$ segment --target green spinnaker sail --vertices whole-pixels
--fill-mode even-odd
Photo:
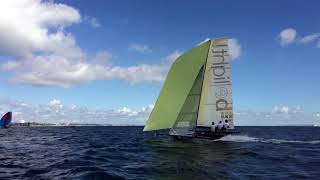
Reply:
[[[172,128],[174,125],[194,83],[201,69],[205,63],[207,57],[210,44],[210,41],[208,41],[194,48],[180,56],[172,65],[155,105],[144,128],[144,131],[148,131],[155,130]]]

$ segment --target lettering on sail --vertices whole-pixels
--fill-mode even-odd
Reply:
[[[228,51],[225,47],[227,46],[218,46],[211,49],[214,60],[210,68],[212,69],[213,76],[212,83],[214,84],[215,88],[215,93],[216,101],[215,103],[216,107],[216,111],[219,112],[222,120],[227,120],[231,121],[233,117],[232,109],[232,105],[231,98],[227,98],[229,97],[231,92],[228,91],[228,86],[230,90],[231,83],[230,78],[230,73],[225,73],[230,70],[230,66],[228,62],[227,61]]]

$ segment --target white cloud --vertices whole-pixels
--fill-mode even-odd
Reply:
[[[231,59],[235,59],[239,57],[240,57],[242,50],[241,44],[239,43],[237,39],[233,38],[228,40],[229,52]]]
[[[296,30],[292,28],[288,28],[283,30],[282,30],[279,35],[278,38],[279,36],[280,45],[282,46],[286,46],[294,42],[296,38],[297,34]]]
[[[85,20],[88,24],[89,23],[90,26],[94,28],[98,28],[101,27],[101,24],[97,18],[88,16],[85,16],[84,18],[84,22]]]
[[[173,53],[162,59],[159,64],[142,64],[134,66],[125,67],[115,66],[107,63],[109,58],[111,58],[110,54],[106,52],[98,53],[94,58],[89,60],[79,59],[69,59],[63,56],[55,55],[40,56],[32,57],[27,60],[18,60],[10,61],[1,65],[0,64],[0,69],[12,72],[14,74],[10,81],[17,83],[21,83],[34,85],[55,86],[67,87],[89,81],[101,79],[109,80],[110,79],[120,79],[128,81],[131,84],[135,84],[141,82],[162,82],[164,79],[171,64],[182,52],[174,51]]]
[[[92,58],[90,62],[93,64],[106,65],[109,63],[112,58],[112,54],[110,52],[106,51],[103,51],[96,53],[94,57]]]
[[[304,112],[303,108],[299,105],[293,107],[285,106],[275,106],[272,111],[272,113],[282,113],[289,114],[287,113],[293,114],[300,113]]]
[[[143,107],[141,108],[141,112],[147,113],[151,113],[151,112],[154,107],[153,103],[152,105],[147,105],[149,106]],[[320,115],[319,114],[319,116],[320,116]]]
[[[287,106],[280,107],[276,106],[275,106],[272,111],[274,113],[288,113],[289,111],[289,107]]]
[[[72,104],[71,107],[72,110],[76,109],[78,107],[76,105]]]
[[[148,45],[142,44],[132,43],[131,45],[130,43],[128,50],[133,51],[134,51],[146,54],[149,53],[153,52],[152,51],[152,50]]]
[[[66,32],[65,27],[81,22],[81,16],[75,8],[59,3],[54,3],[54,1],[26,0],[14,0],[3,2],[0,7],[0,55],[8,55],[12,58],[0,65],[0,70],[5,71],[11,76],[10,81],[16,83],[21,83],[44,86],[58,86],[67,87],[89,81],[103,79],[122,79],[127,81],[132,84],[138,83],[143,81],[148,82],[162,82],[173,60],[169,58],[175,58],[181,53],[176,51],[164,58],[157,64],[143,64],[126,67],[115,66],[110,63],[112,56],[108,51],[97,52],[95,56],[91,57],[84,52],[77,44],[75,39],[71,33]],[[152,52],[148,46],[144,45],[140,47],[135,47],[137,51],[146,52]],[[93,25],[97,26],[97,20],[89,18]]]
[[[300,42],[305,43],[310,43],[315,41],[320,38],[320,33],[315,33],[308,35],[304,37],[300,40]]]
[[[42,2],[39,0],[11,0],[1,2],[0,11],[0,52],[1,54],[17,56],[27,56],[36,51],[45,51],[47,52],[60,51],[67,48],[68,52],[78,50],[77,46],[75,46],[73,37],[70,34],[64,33],[63,28],[70,25],[81,21],[81,16],[77,10],[69,6],[62,4],[58,4],[47,2]]]
[[[131,108],[125,107],[118,109],[117,112],[125,114],[128,113],[132,112]]]
[[[228,39],[228,44],[229,52],[231,60],[239,58],[242,52],[242,47],[238,40],[234,38],[230,38],[232,39]],[[210,38],[205,38],[204,40],[197,44],[198,45],[200,45],[210,40]]]
[[[53,100],[49,101],[48,106],[54,108],[63,108],[63,105],[61,101],[56,99],[51,99]]]
[[[295,42],[305,44],[311,43],[317,41],[316,47],[319,48],[320,48],[320,33],[318,32],[313,33],[305,36],[301,38],[297,37],[297,32],[296,30],[292,28],[290,28],[282,30],[278,36],[280,43],[281,46],[286,46]]]
[[[16,69],[20,67],[21,65],[22,64],[18,61],[9,61],[3,64],[0,64],[0,70],[5,71],[11,71]]]

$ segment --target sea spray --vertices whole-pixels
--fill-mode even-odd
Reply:
[[[212,140],[214,141],[218,141],[235,142],[252,142],[265,143],[282,144],[320,144],[320,140],[315,140],[307,141],[297,140],[279,139],[268,139],[252,137],[245,135],[228,135],[216,140]]]

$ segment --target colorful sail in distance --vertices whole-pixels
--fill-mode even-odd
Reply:
[[[10,125],[12,118],[12,112],[7,112],[7,113],[3,115],[3,116],[0,120],[0,127],[8,127]]]
[[[179,134],[194,130],[195,126],[210,127],[215,125],[220,121],[229,120],[230,128],[233,128],[232,94],[231,87],[231,80],[230,76],[231,72],[228,55],[228,44],[227,39],[219,39],[217,40],[210,40],[194,48],[180,56],[173,64],[168,74],[160,94],[145,126],[144,131],[173,128]]]

